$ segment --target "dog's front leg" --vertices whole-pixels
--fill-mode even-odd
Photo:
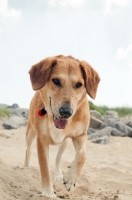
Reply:
[[[68,143],[68,139],[67,139],[60,145],[59,149],[56,159],[56,165],[54,178],[54,182],[61,180],[63,177],[61,167],[61,159],[64,152],[66,148]]]
[[[66,175],[65,174],[63,180],[65,185],[65,186],[68,191],[72,190],[74,188],[79,177],[81,172],[81,170],[86,159],[86,146],[87,136],[88,135],[84,134],[80,136],[79,136],[76,138],[72,138],[73,143],[76,150],[76,153],[74,161],[73,160],[71,168],[68,171]]]
[[[40,168],[42,183],[42,195],[49,197],[56,197],[56,195],[55,195],[52,183],[52,180],[50,174],[49,167],[49,163],[48,159],[49,155],[49,145],[47,145],[45,140],[43,136],[42,135],[38,135],[37,140],[37,145],[38,157]]]

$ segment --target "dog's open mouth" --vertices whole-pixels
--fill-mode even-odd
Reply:
[[[53,116],[53,119],[55,127],[61,129],[65,129],[66,126],[68,122],[68,120],[64,119],[58,119],[57,117]]]

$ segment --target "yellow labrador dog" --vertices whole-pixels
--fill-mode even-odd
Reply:
[[[56,167],[54,180],[56,181],[62,178],[65,186],[68,191],[72,190],[75,186],[86,158],[86,152],[87,130],[88,129],[90,116],[89,111],[89,106],[87,96],[87,94],[94,99],[95,98],[98,85],[100,78],[98,74],[89,64],[84,61],[80,61],[70,56],[64,56],[60,55],[53,57],[49,57],[32,66],[29,72],[32,85],[32,87],[36,92],[31,102],[30,107],[29,121],[28,123],[26,135],[26,141],[27,147],[25,161],[25,166],[29,166],[30,152],[30,147],[36,135],[37,137],[37,145],[38,157],[40,168],[42,183],[42,195],[50,197],[56,197],[55,193],[53,188],[52,181],[49,169],[48,157],[49,151],[49,145],[60,144],[59,150],[56,159]],[[71,167],[68,171],[63,177],[60,165],[61,165],[61,160],[62,154],[66,147],[67,142],[66,138],[71,138],[76,152],[75,158],[72,163]]]

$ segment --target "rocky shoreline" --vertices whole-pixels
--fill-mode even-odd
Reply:
[[[0,107],[7,108],[9,109],[10,113],[9,117],[4,119],[3,118],[3,122],[2,126],[6,129],[10,130],[11,129],[16,129],[22,126],[26,126],[28,121],[29,111],[29,109],[21,108],[20,108],[18,104],[14,103],[16,104],[11,105],[11,106],[4,104],[0,104]]]
[[[88,139],[95,143],[104,144],[105,144],[109,143],[110,139],[110,136],[130,137],[132,138],[132,119],[131,117],[127,117],[119,118],[119,116],[117,112],[112,110],[106,111],[107,112],[103,115],[102,115],[98,112],[94,110],[91,110],[90,113],[90,125],[88,131]]]

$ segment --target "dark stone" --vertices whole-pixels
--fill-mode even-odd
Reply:
[[[124,124],[120,121],[115,120],[111,119],[108,119],[106,125],[107,126],[114,128],[115,128],[119,131],[122,132],[122,136],[128,136],[132,134],[132,128]]]
[[[14,115],[11,115],[9,119],[3,122],[3,127],[6,129],[16,129],[20,127],[20,126],[24,126],[27,125],[27,119],[26,118]]]
[[[130,126],[125,125],[121,122],[119,122],[115,124],[115,128],[122,132],[123,134],[123,136],[128,136],[132,134],[132,128],[128,127]]]
[[[90,127],[89,126],[87,133],[88,135],[96,132],[98,130]]]
[[[13,109],[11,110],[11,114],[16,115],[21,117],[25,117],[27,120],[29,115],[29,110],[27,109],[23,109],[19,108],[17,109]]]
[[[89,140],[93,140],[98,138],[106,136],[110,137],[111,133],[112,130],[114,130],[110,127],[105,127],[104,129],[98,130],[98,131],[94,133],[89,135],[88,138]]]
[[[19,108],[19,105],[15,103],[10,106],[7,107],[9,108]]]
[[[112,119],[110,120],[115,120],[119,121],[119,116],[117,112],[112,110],[110,110],[106,111],[106,112],[102,117],[102,119],[106,124],[107,120]]]
[[[132,118],[126,117],[125,118],[121,118],[121,122],[128,126],[132,128]]]
[[[94,143],[96,143],[104,145],[108,143],[109,143],[110,137],[106,135],[106,136],[101,137],[93,139],[94,140],[90,140]]]
[[[103,122],[93,117],[90,117],[90,123],[89,127],[96,129],[100,128],[102,123],[103,123]]]
[[[123,134],[123,133],[117,129],[115,128],[113,128],[112,132],[111,130],[111,135],[114,136],[121,136],[122,138]]]
[[[90,112],[90,116],[95,118],[101,121],[102,121],[102,116],[99,112],[95,110],[91,110]]]

